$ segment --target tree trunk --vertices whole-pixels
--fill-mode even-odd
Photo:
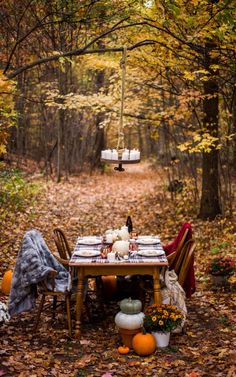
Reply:
[[[105,144],[105,140],[104,129],[99,127],[101,122],[104,120],[104,113],[100,113],[96,115],[96,132],[94,146],[94,150],[93,161],[91,161],[91,167],[92,169],[96,167],[101,169],[102,168],[102,164],[100,160],[101,152],[102,149],[103,151]]]
[[[221,209],[219,193],[219,152],[214,146],[209,153],[203,151],[202,162],[202,188],[199,218],[207,220],[205,219],[213,220],[218,215],[222,213]],[[204,92],[203,109],[204,113],[203,126],[203,130],[213,137],[218,137],[219,117],[219,99],[218,92],[219,90],[217,80],[212,74],[207,81],[204,82]],[[210,55],[215,46],[214,42],[206,44],[205,63],[205,68],[209,71],[211,65],[218,63],[216,58],[212,58]]]
[[[232,129],[232,133],[236,134],[236,88],[234,88],[233,94],[232,111],[233,125]],[[236,137],[234,137],[233,148],[233,168],[235,174],[236,172]]]
[[[18,95],[17,95],[15,103],[16,103],[15,107],[18,114],[17,129],[17,148],[18,162],[20,158],[20,157],[24,155],[25,155],[25,127],[24,106],[24,101],[23,97],[24,89],[24,75],[19,75],[17,78],[17,87]]]
[[[60,109],[59,112],[59,118],[57,126],[57,182],[58,184],[61,180],[61,151],[62,147],[61,138],[62,140],[61,133],[61,129],[64,117],[63,112],[64,111]]]
[[[100,160],[101,152],[102,148],[103,150],[105,146],[105,139],[104,128],[100,128],[100,123],[104,120],[104,116],[105,116],[104,112],[101,112],[96,115],[96,125],[94,146],[93,147],[92,160],[90,164],[91,169],[97,168],[101,169],[103,165],[102,164]],[[96,87],[97,93],[103,87],[105,79],[105,76],[104,71],[98,71],[96,74]],[[100,48],[102,48],[104,44],[100,42]]]

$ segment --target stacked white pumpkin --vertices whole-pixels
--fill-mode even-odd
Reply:
[[[129,232],[128,231],[128,227],[124,225],[119,229],[110,229],[106,230],[105,235],[105,241],[109,243],[112,243],[116,241],[117,240],[129,240],[130,236]]]
[[[126,260],[128,258],[129,250],[129,241],[130,235],[128,231],[128,227],[127,226],[123,226],[119,229],[115,229],[115,230],[110,229],[105,232],[105,242],[112,244],[112,252],[115,253],[121,257],[125,257]]]
[[[127,298],[120,301],[120,311],[116,314],[115,319],[115,323],[118,328],[124,344],[132,349],[132,339],[135,334],[141,331],[143,324],[144,313],[142,311],[142,305],[141,301],[135,299]]]

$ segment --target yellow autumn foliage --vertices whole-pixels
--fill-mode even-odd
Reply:
[[[8,133],[8,129],[14,124],[14,120],[16,116],[14,108],[13,93],[14,93],[15,85],[13,81],[8,80],[4,75],[2,70],[0,70],[0,156],[6,152],[6,148]]]

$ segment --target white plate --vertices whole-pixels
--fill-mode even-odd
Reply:
[[[141,237],[137,239],[137,243],[140,244],[148,245],[160,243],[160,239],[159,238],[145,237],[143,238]]]
[[[98,256],[100,255],[100,251],[94,250],[90,250],[82,249],[84,250],[76,251],[73,255],[73,256],[78,257],[78,256],[81,257],[93,257]]]
[[[139,250],[137,253],[142,256],[147,257],[156,257],[162,255],[164,255],[164,251],[160,250],[155,250],[149,249],[151,250]]]
[[[86,237],[78,239],[77,244],[86,245],[97,245],[101,243],[102,242],[100,238],[94,237],[95,238],[89,237],[87,238]]]

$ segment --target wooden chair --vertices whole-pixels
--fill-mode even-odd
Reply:
[[[181,257],[182,255],[182,259],[180,263],[176,264],[176,268],[178,277],[179,284],[183,287],[186,280],[187,274],[188,276],[189,269],[193,260],[194,256],[194,252],[196,245],[195,241],[192,239],[185,244],[185,245],[182,250]]]
[[[70,249],[69,244],[65,235],[63,231],[59,228],[55,228],[53,231],[54,236],[54,240],[60,257],[58,258],[57,256],[57,258],[68,270],[69,266],[69,259],[70,259],[72,254]]]
[[[192,239],[191,239],[187,241],[180,250],[178,254],[178,258],[175,258],[175,262],[173,266],[173,268],[171,268],[169,266],[170,271],[172,269],[177,273],[175,274],[179,275],[180,271],[182,268],[182,266],[187,254],[188,254],[190,248],[193,243],[195,244],[195,241]]]
[[[38,289],[42,296],[36,318],[36,321],[33,330],[35,332],[37,331],[41,314],[43,310],[46,299],[46,296],[51,296],[53,299],[53,318],[55,318],[55,312],[57,305],[57,298],[60,297],[64,297],[66,305],[67,319],[68,324],[69,336],[73,335],[72,334],[71,310],[70,305],[70,298],[71,294],[69,291],[61,292],[55,291],[55,278],[57,274],[57,270],[51,270],[49,274],[51,281],[52,287],[51,291],[50,288],[49,290],[44,280],[38,284]]]
[[[185,231],[181,240],[179,243],[177,248],[176,251],[168,255],[167,258],[169,264],[169,268],[172,269],[173,269],[175,265],[179,259],[181,252],[183,247],[186,242],[186,241],[188,234],[189,231],[188,227]]]
[[[71,257],[72,253],[69,244],[65,235],[63,231],[59,228],[56,228],[53,230],[54,240],[60,257],[55,256],[61,264],[63,264],[66,269],[69,270],[69,261]],[[86,309],[86,313],[90,321],[92,320],[91,309],[90,311],[89,302],[89,295],[94,293],[93,289],[88,289],[87,292],[87,296],[85,302]],[[101,279],[97,278],[95,280],[95,285],[96,291],[98,298],[101,302],[102,294],[101,288],[102,284]],[[72,272],[72,280],[77,279],[76,270]],[[54,301],[54,307],[56,304],[56,297]]]

